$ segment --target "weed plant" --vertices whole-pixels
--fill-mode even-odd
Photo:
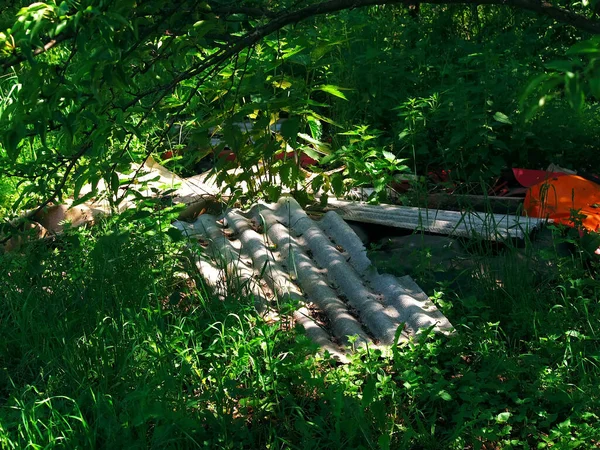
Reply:
[[[452,338],[422,334],[416,341],[395,347],[391,357],[383,357],[379,350],[369,349],[356,355],[351,364],[340,366],[330,359],[311,357],[315,349],[300,332],[288,331],[277,323],[267,323],[253,309],[254,299],[235,295],[219,301],[202,286],[181,243],[122,221],[113,221],[92,232],[74,231],[51,243],[38,242],[19,253],[1,257],[0,351],[0,448],[381,448],[386,449],[593,448],[599,441],[597,380],[599,375],[598,306],[599,285],[594,267],[586,267],[582,260],[553,260],[554,279],[539,278],[530,266],[530,257],[516,258],[513,248],[494,260],[483,253],[482,266],[498,263],[500,284],[490,269],[473,278],[469,293],[439,288],[433,297],[458,330]]]

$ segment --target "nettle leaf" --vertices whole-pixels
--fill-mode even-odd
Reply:
[[[438,393],[439,397],[443,399],[445,401],[450,401],[452,400],[452,396],[445,390],[440,390]]]
[[[320,90],[329,94],[347,101],[348,100],[346,96],[341,92],[341,88],[337,86],[333,85],[323,85],[316,87],[315,90]]]
[[[316,176],[311,183],[311,185],[313,192],[318,192],[321,188],[323,185],[325,180],[324,179],[323,175],[319,174],[321,175]]]
[[[272,81],[272,85],[277,88],[283,89],[284,90],[289,89],[292,85],[292,83],[289,78],[285,77],[280,77],[277,79]]]
[[[342,175],[338,173],[336,173],[331,176],[330,182],[331,180],[331,185],[333,189],[334,194],[339,197],[343,194],[344,190],[344,181]]]
[[[322,123],[317,119],[312,117],[308,117],[307,122],[308,120],[308,125],[313,139],[320,141],[322,137],[322,128],[323,130]]]
[[[240,127],[230,121],[229,121],[224,125],[223,130],[224,141],[234,150],[238,149],[242,146],[244,139],[243,133],[240,129]]]
[[[272,185],[270,185],[266,187],[264,191],[266,195],[268,200],[272,202],[275,202],[280,198],[282,191],[281,187]]]
[[[283,184],[288,185],[290,181],[291,173],[291,169],[289,165],[290,164],[283,164],[279,166],[278,165],[277,172]]]
[[[312,147],[306,146],[302,146],[301,148],[302,152],[311,158],[318,161],[320,160],[322,156]]]

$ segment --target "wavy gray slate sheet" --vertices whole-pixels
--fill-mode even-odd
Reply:
[[[294,315],[294,320],[305,328],[309,337],[340,360],[347,362],[346,351],[357,346],[392,345],[396,339],[405,340],[423,328],[432,327],[435,331],[447,334],[452,332],[452,326],[426,295],[410,277],[397,278],[391,275],[379,274],[367,257],[366,250],[352,229],[335,213],[327,213],[321,221],[312,220],[294,199],[285,197],[275,204],[258,204],[248,211],[230,210],[223,215],[223,227],[214,216],[202,215],[194,223],[176,222],[176,226],[191,239],[201,239],[209,242],[206,253],[199,257],[199,267],[206,269],[211,258],[214,267],[224,267],[223,276],[238,277],[240,283],[255,296],[274,307],[278,303],[268,299],[287,298],[299,305]],[[214,284],[214,273],[206,273]],[[318,317],[310,317],[315,310]],[[229,281],[228,286],[236,286]]]

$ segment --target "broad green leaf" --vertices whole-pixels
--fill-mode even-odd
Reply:
[[[329,145],[327,144],[312,138],[312,137],[304,133],[298,133],[298,137],[299,137],[315,147],[321,154],[325,154],[326,155],[330,153]]]
[[[5,145],[7,152],[8,157],[14,161],[18,158],[20,153],[20,149],[19,145],[26,131],[24,126],[22,124],[18,124],[15,128],[9,130],[6,134],[5,141]]]
[[[597,99],[595,100],[600,100],[600,76],[596,75],[592,75],[589,79],[588,82],[590,88],[591,94]]]
[[[321,123],[318,119],[310,117],[307,119],[310,131],[313,139],[320,141],[322,137],[322,125]]]
[[[179,242],[187,239],[186,238],[182,233],[181,230],[178,229],[173,226],[171,226],[167,231],[166,233],[173,242]]]
[[[342,175],[338,173],[334,173],[331,177],[331,183],[333,190],[334,194],[339,197],[343,194],[344,190],[344,183]]]
[[[69,6],[67,2],[66,1],[62,1],[59,6],[57,11],[56,12],[57,16],[61,17],[66,15],[67,14],[69,10]]]
[[[318,161],[321,159],[322,155],[318,153],[315,149],[309,146],[301,146],[301,151],[311,158],[316,160]]]
[[[381,450],[389,450],[391,447],[391,438],[389,434],[385,433],[379,436],[378,440],[378,444]]]
[[[296,141],[298,136],[300,121],[298,117],[291,117],[281,123],[280,134],[291,146],[295,146]]]
[[[96,188],[94,187],[91,191],[84,195],[80,197],[75,199],[72,204],[72,206],[76,206],[80,204],[82,204],[94,198],[98,193]]]
[[[568,73],[565,77],[565,91],[567,99],[569,103],[573,108],[577,110],[581,109],[585,101],[584,93],[579,82],[579,78],[576,76],[570,76]]]
[[[506,423],[510,418],[512,414],[509,412],[501,412],[503,413],[499,413],[496,417],[496,421],[499,423]]]
[[[118,195],[120,185],[120,181],[117,172],[113,171],[111,175],[111,183],[110,181],[111,189],[112,191],[115,196]]]
[[[384,157],[387,161],[393,162],[397,160],[396,156],[392,153],[388,151],[384,150],[382,153]]]
[[[545,64],[546,68],[562,72],[573,72],[574,70],[575,63],[573,61],[565,60],[555,60]]]
[[[566,51],[566,55],[575,55],[588,54],[586,55],[595,54],[600,54],[600,42],[597,37],[592,39],[580,42],[574,45]]]
[[[376,390],[376,382],[375,378],[370,377],[364,385],[363,389],[362,400],[362,407],[365,408],[369,406],[372,402],[375,396]]]
[[[85,173],[78,173],[74,176],[75,180],[74,192],[73,195],[74,199],[78,199],[82,187],[86,180]]]
[[[445,401],[450,401],[452,400],[452,396],[446,391],[444,390],[440,390],[438,393],[439,396]]]
[[[152,212],[146,209],[141,209],[136,211],[128,218],[131,220],[138,220],[150,217],[152,214]]]
[[[520,99],[520,105],[522,109],[528,98],[532,94],[545,82],[553,76],[548,74],[544,73],[537,76],[530,81],[527,85]]]
[[[499,122],[505,124],[512,124],[511,120],[508,117],[508,116],[501,112],[496,112],[494,115],[494,119]]]
[[[212,30],[216,27],[216,23],[213,21],[203,20],[201,20],[196,22],[193,26],[196,36],[201,37],[202,37]]]
[[[55,36],[60,34],[61,33],[65,30],[69,23],[67,20],[63,20],[56,26],[54,34]]]

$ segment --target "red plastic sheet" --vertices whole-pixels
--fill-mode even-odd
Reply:
[[[553,177],[531,186],[525,198],[524,205],[526,211],[530,217],[550,218],[556,222],[571,226],[575,226],[572,219],[572,210],[577,211],[585,216],[582,221],[582,227],[590,231],[600,231],[600,185],[576,175],[562,175]]]
[[[548,180],[552,178],[556,178],[567,175],[567,174],[560,172],[550,172],[541,170],[537,170],[517,168],[512,169],[516,180],[524,187],[530,187],[535,185],[541,182]]]

